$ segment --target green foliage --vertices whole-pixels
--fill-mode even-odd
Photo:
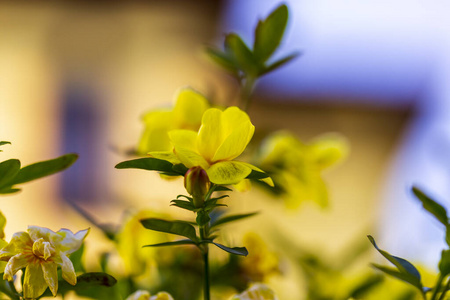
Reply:
[[[13,283],[3,279],[3,273],[0,273],[0,292],[4,294],[10,298],[12,300],[21,300],[21,296],[17,291]]]
[[[261,76],[280,67],[293,59],[299,55],[298,53],[291,54],[283,58],[271,63],[268,61],[280,46],[288,21],[288,9],[286,5],[282,5],[277,8],[265,19],[259,21],[255,29],[253,49],[250,49],[239,35],[232,33],[228,34],[225,38],[223,51],[209,47],[206,48],[206,54],[217,64],[239,80],[243,78],[256,78]]]
[[[413,187],[412,190],[414,194],[421,202],[423,206],[423,208],[436,217],[436,219],[444,225],[444,226],[448,226],[448,217],[445,208],[433,200],[420,190],[416,187]]]
[[[232,254],[236,255],[247,256],[248,254],[248,252],[246,248],[244,247],[235,247],[231,248],[218,243],[213,242],[212,244],[216,245],[216,246],[225,251]]]
[[[378,247],[373,237],[369,235],[368,238],[372,244],[377,250],[383,256],[398,269],[390,268],[386,267],[375,264],[373,264],[374,267],[388,274],[404,281],[412,285],[417,288],[423,293],[423,286],[421,280],[421,276],[419,272],[416,267],[406,260],[402,258],[394,256],[383,250]]]
[[[288,9],[286,5],[281,5],[275,10],[264,20],[260,20],[255,30],[254,53],[255,57],[260,61],[266,61],[275,51],[279,45],[281,41],[287,24],[288,18]]]
[[[115,168],[120,169],[140,169],[160,172],[165,175],[174,176],[184,176],[186,168],[184,166],[177,164],[173,164],[167,161],[150,157],[146,158],[141,158],[122,162],[116,165]]]
[[[73,154],[67,154],[55,159],[39,162],[20,168],[21,165],[19,160],[15,159],[11,159],[0,163],[0,194],[6,194],[18,192],[20,189],[13,187],[17,184],[25,183],[34,180],[62,171],[72,165],[77,159],[79,155]]]
[[[118,281],[112,276],[108,274],[100,272],[90,272],[92,273],[87,273],[77,276],[77,284],[73,286],[64,280],[59,280],[58,285],[58,294],[64,295],[71,291],[75,291],[77,295],[94,299],[122,299],[116,295],[114,297],[114,290],[110,288],[113,287]],[[52,295],[48,288],[47,291],[39,298],[46,297],[51,297]]]
[[[168,221],[160,219],[155,218],[141,219],[141,223],[145,228],[156,231],[179,235],[186,237],[195,242],[198,240],[195,229],[192,225],[187,222],[183,221]]]
[[[438,266],[439,268],[439,270],[442,276],[446,276],[450,274],[450,250],[442,250],[441,255],[441,259]]]
[[[170,246],[187,245],[195,245],[197,244],[193,241],[189,239],[185,239],[187,240],[181,240],[170,242],[159,243],[155,244],[145,245],[142,247],[155,247]]]
[[[258,212],[254,212],[252,213],[231,215],[219,218],[212,222],[211,223],[210,227],[212,228],[216,226],[223,225],[223,224],[239,220],[246,218],[251,217],[257,214],[258,214]]]

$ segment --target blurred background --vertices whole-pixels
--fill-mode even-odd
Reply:
[[[450,202],[450,101],[450,24],[446,15],[450,7],[447,1],[284,1],[290,8],[290,20],[279,56],[301,50],[302,56],[259,82],[249,114],[260,133],[288,128],[305,141],[325,132],[339,132],[348,138],[352,151],[345,162],[325,175],[330,195],[330,207],[322,211],[315,203],[305,203],[298,211],[289,211],[256,188],[249,192],[232,196],[229,205],[233,211],[245,212],[259,210],[259,216],[230,227],[226,233],[230,240],[239,240],[243,231],[255,231],[272,247],[279,242],[279,232],[293,244],[312,249],[330,258],[356,239],[365,244],[367,234],[373,234],[384,248],[395,254],[426,265],[436,265],[443,242],[443,231],[410,195],[411,184],[417,184],[444,204]],[[202,51],[204,45],[220,45],[226,32],[241,33],[249,45],[258,18],[264,18],[280,1],[180,1],[69,1],[0,2],[0,140],[12,141],[12,146],[3,146],[2,159],[19,158],[24,165],[71,152],[80,153],[79,161],[64,173],[27,185],[19,195],[1,198],[0,209],[7,218],[7,238],[30,225],[44,226],[56,230],[62,227],[78,230],[91,226],[66,203],[75,203],[103,222],[119,223],[124,211],[148,208],[177,215],[178,209],[168,207],[168,201],[184,191],[181,183],[162,181],[157,174],[134,170],[115,170],[114,165],[127,158],[125,152],[136,145],[143,128],[140,118],[147,110],[172,106],[175,90],[189,85],[217,103],[227,104],[237,97],[237,86],[229,77],[207,60]],[[273,285],[282,299],[298,299],[302,293],[296,273],[287,267],[287,276],[275,279]],[[102,235],[93,228],[87,243],[96,249],[95,238]]]

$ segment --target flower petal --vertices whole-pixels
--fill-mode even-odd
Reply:
[[[235,128],[246,122],[250,122],[250,119],[248,115],[243,111],[237,107],[233,106],[232,107],[228,107],[223,113],[222,118],[222,127],[223,125],[225,131],[224,132],[225,135],[229,135]]]
[[[40,263],[30,263],[26,268],[24,277],[23,288],[24,299],[35,299],[43,294],[48,286],[44,278],[43,272]]]
[[[35,226],[28,226],[28,232],[30,236],[30,237],[33,241],[37,241],[38,239],[42,238],[47,241],[56,242],[56,243],[63,239],[59,236],[55,232],[47,228]]]
[[[13,235],[13,236],[9,244],[0,250],[0,259],[3,260],[7,259],[19,253],[23,252],[23,250],[27,248],[29,249],[32,247],[33,243],[28,233],[24,232],[18,232]]]
[[[196,166],[200,166],[204,169],[208,169],[209,167],[209,163],[200,155],[196,152],[185,148],[179,147],[180,148],[175,148],[176,154],[179,159],[187,168],[191,168]]]
[[[223,161],[225,162],[220,162],[213,165],[208,169],[207,168],[207,173],[210,179],[210,181],[216,184],[236,184],[247,177],[251,173],[251,169],[245,164],[241,162],[235,161]]]
[[[188,129],[197,131],[200,126],[203,114],[207,110],[209,106],[208,100],[204,96],[197,92],[189,88],[185,88],[180,91],[177,96],[177,101],[173,110],[174,123],[176,124],[175,127],[181,129]]]
[[[136,151],[140,154],[144,154],[151,151],[167,151],[171,150],[171,146],[170,141],[168,135],[168,131],[173,128],[173,113],[169,111],[152,111],[144,116],[143,120],[145,124],[145,128],[141,137]]]
[[[57,264],[53,262],[43,262],[45,263],[41,263],[43,274],[45,281],[49,287],[54,297],[57,295],[58,285]]]
[[[62,276],[66,281],[72,285],[75,285],[77,281],[76,274],[73,265],[71,261],[65,254],[61,253],[60,255],[61,261],[56,262],[60,265],[62,272]]]
[[[30,257],[24,254],[20,253],[10,258],[6,265],[3,278],[5,280],[12,281],[13,279],[14,274],[19,270],[27,266],[30,261],[29,260]]]
[[[165,292],[158,292],[157,295],[151,297],[150,300],[174,300],[172,296],[169,293]]]
[[[150,293],[148,291],[144,290],[137,290],[137,291],[127,297],[126,300],[149,300],[150,298]]]
[[[219,147],[214,155],[212,162],[224,160],[231,160],[239,156],[243,152],[250,141],[254,133],[255,128],[250,121],[246,121],[237,126],[225,139]]]
[[[175,149],[180,147],[183,148],[188,149],[192,151],[196,151],[197,149],[196,145],[197,137],[197,132],[190,130],[173,130],[169,132],[169,134],[170,140]]]
[[[198,153],[196,148],[197,134],[196,132],[189,130],[174,130],[169,133],[169,135],[172,143],[174,147],[175,153],[179,159],[186,167],[190,168],[196,166],[200,166],[204,169],[209,168],[209,163]]]
[[[59,250],[63,253],[67,255],[72,253],[76,251],[80,248],[90,229],[89,228],[84,230],[79,231],[75,234],[71,231],[67,229],[61,229],[56,233],[59,235],[63,238],[59,245],[57,245]]]
[[[222,122],[222,113],[219,109],[211,108],[206,111],[203,115],[202,122],[198,135],[197,143],[197,147],[198,151],[207,161],[212,162],[214,156],[217,150],[223,142],[224,138],[224,130]]]

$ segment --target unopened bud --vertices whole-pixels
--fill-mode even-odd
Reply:
[[[203,206],[204,200],[205,197],[211,187],[211,183],[207,174],[205,170],[197,166],[198,167],[193,167],[188,170],[185,175],[184,182],[185,187],[187,191],[193,198],[194,206],[198,208]]]

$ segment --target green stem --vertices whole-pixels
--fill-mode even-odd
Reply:
[[[204,243],[205,244],[202,244],[200,250],[201,248],[204,264],[204,300],[210,300],[210,284],[209,263],[209,247],[208,243]],[[208,225],[204,225],[206,226],[200,226],[200,235],[201,241],[205,240],[208,236]]]
[[[251,103],[251,95],[253,91],[256,82],[256,78],[250,75],[247,75],[243,80],[244,82],[241,81],[241,95],[240,99],[242,107],[244,111],[248,111],[249,107]]]
[[[210,300],[210,287],[209,276],[210,278],[209,271],[208,252],[208,244],[205,245],[205,246],[207,250],[203,253],[204,267],[204,299],[206,300]]]
[[[445,287],[438,300],[444,300],[444,298],[447,292],[450,288],[450,279],[449,279],[446,284]]]
[[[436,298],[441,287],[443,279],[445,278],[440,274],[438,278],[430,300],[434,300],[438,299]],[[423,295],[423,292],[422,293]]]

